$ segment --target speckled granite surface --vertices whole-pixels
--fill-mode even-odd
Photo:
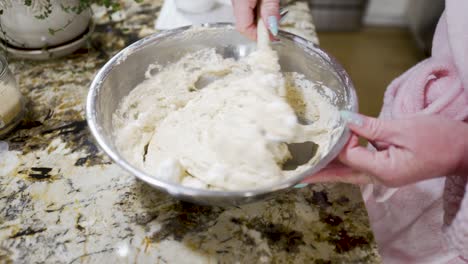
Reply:
[[[22,91],[27,96],[29,113],[25,121],[5,139],[10,144],[12,162],[0,169],[4,175],[0,175],[0,263],[376,263],[380,261],[359,190],[349,185],[318,185],[288,192],[269,200],[234,208],[224,208],[200,206],[178,201],[139,182],[122,170],[99,151],[88,130],[84,116],[84,104],[88,86],[94,75],[107,59],[123,47],[144,36],[153,33],[153,22],[160,8],[160,1],[146,1],[142,8],[128,14],[124,22],[100,23],[88,46],[63,59],[43,62],[9,60],[11,69],[17,77]],[[290,1],[290,12],[283,27],[316,42],[315,32],[306,3]]]

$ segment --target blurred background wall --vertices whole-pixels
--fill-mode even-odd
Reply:
[[[365,114],[375,116],[379,114],[383,101],[384,91],[390,82],[421,60],[425,59],[430,53],[432,39],[438,20],[444,9],[444,0],[308,0],[314,18],[322,48],[328,51],[338,59],[349,73],[356,87],[360,103],[360,111]]]

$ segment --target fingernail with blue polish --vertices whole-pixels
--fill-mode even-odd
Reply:
[[[301,188],[303,188],[309,185],[306,183],[300,183],[302,184],[298,184],[293,187],[299,189]]]
[[[278,34],[278,20],[276,16],[269,16],[268,19],[268,24],[270,32],[275,36],[279,35]]]
[[[362,126],[363,124],[363,118],[358,114],[353,112],[347,111],[340,111],[341,118],[348,123],[351,123],[358,126]]]

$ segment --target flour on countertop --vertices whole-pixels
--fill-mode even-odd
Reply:
[[[153,65],[146,75],[147,79],[133,89],[121,103],[113,118],[117,147],[124,157],[135,166],[158,178],[195,188],[223,190],[241,190],[252,189],[272,184],[298,174],[314,164],[329,151],[334,136],[340,128],[338,111],[325,96],[321,95],[316,88],[318,84],[308,80],[303,75],[296,73],[281,73],[276,53],[272,50],[257,51],[237,61],[223,58],[212,49],[204,49],[186,55],[176,62],[163,67]],[[287,145],[311,141],[318,145],[317,153],[305,163],[293,169],[287,170],[282,167],[293,157]],[[159,73],[150,74],[155,67]]]

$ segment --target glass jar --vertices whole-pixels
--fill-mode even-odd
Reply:
[[[14,128],[22,119],[24,115],[25,110],[25,106],[23,97],[16,83],[16,81],[13,75],[9,69],[8,64],[4,56],[0,55],[0,138],[4,136]]]

